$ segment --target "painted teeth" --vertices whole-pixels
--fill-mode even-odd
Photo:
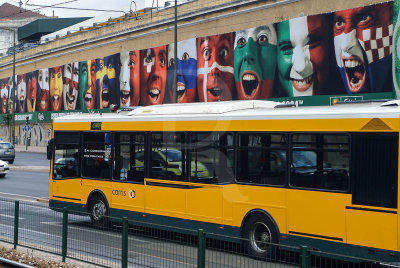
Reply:
[[[243,80],[247,81],[251,81],[256,80],[256,77],[253,75],[251,74],[247,74],[243,76]]]
[[[302,87],[306,85],[306,84],[310,84],[312,81],[312,75],[306,78],[301,80],[293,79],[291,80],[295,83],[300,87]]]
[[[185,86],[178,86],[177,89],[177,91],[184,91],[185,90]]]
[[[150,90],[150,93],[156,95],[158,95],[160,93],[159,89],[154,88]]]
[[[358,60],[352,59],[354,60],[346,60],[345,59],[344,64],[346,68],[352,68],[362,65],[362,62]]]
[[[53,96],[54,101],[55,100],[58,100],[60,98],[58,97],[60,96],[57,95]]]

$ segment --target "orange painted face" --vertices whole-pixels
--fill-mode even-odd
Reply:
[[[140,52],[141,76],[140,82],[141,86],[141,101],[142,105],[162,104],[164,100],[165,91],[166,87],[167,71],[167,46],[161,46],[160,47],[149,49],[143,50]]]
[[[61,110],[61,105],[62,101],[61,101],[63,85],[62,75],[62,71],[61,66],[56,66],[58,67],[50,68],[50,96],[51,108],[53,111],[57,111]]]
[[[231,100],[234,87],[233,63],[233,33],[227,33],[229,34],[216,35],[197,39],[197,69],[198,67],[197,82],[198,96],[200,101],[205,102],[209,102]]]
[[[29,74],[27,84],[27,111],[30,112],[34,112],[36,107],[36,103],[37,85],[37,71],[33,72],[34,73]]]

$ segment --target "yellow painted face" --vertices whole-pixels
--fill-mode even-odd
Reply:
[[[100,90],[99,98],[100,98],[99,102],[100,109],[109,107],[111,99],[111,92],[116,79],[116,72],[115,63],[112,56],[107,56],[109,57],[100,58],[97,63],[96,70],[97,70],[96,75],[97,86],[98,86],[97,90]]]
[[[58,67],[51,68],[50,71],[50,89],[51,107],[53,111],[57,111],[61,110],[61,100],[63,85],[61,66],[56,66]]]

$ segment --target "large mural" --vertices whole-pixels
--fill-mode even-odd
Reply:
[[[299,105],[324,105],[346,100],[389,98],[397,98],[399,90],[397,75],[392,64],[393,13],[397,19],[398,10],[396,1],[394,10],[392,2],[378,4],[311,16],[299,17],[273,24],[260,25],[256,27],[223,34],[193,38],[181,41],[177,43],[178,58],[174,61],[174,44],[167,44],[157,47],[128,51],[95,59],[83,59],[79,62],[66,63],[61,66],[52,66],[25,74],[17,74],[16,81],[15,108],[17,113],[35,113],[39,122],[44,113],[88,112],[109,108],[112,103],[121,107],[170,103],[207,102],[239,100],[270,99],[283,102],[294,102]],[[2,114],[13,107],[10,97],[11,83],[12,78],[2,78],[0,82],[0,107]],[[174,68],[175,64],[177,68],[177,85],[174,93]],[[399,65],[399,58],[395,58],[393,65]],[[395,43],[399,42],[395,35]]]

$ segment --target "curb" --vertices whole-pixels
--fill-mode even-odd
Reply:
[[[0,264],[4,264],[8,265],[5,267],[15,267],[30,268],[34,268],[34,266],[32,266],[21,263],[7,259],[0,257]]]

